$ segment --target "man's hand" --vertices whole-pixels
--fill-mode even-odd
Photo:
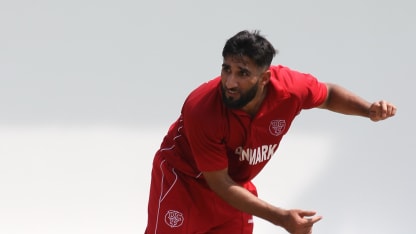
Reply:
[[[274,206],[260,199],[246,189],[234,182],[228,175],[228,169],[227,169],[217,171],[203,172],[204,177],[211,189],[225,201],[232,206],[242,211],[269,221],[274,224],[282,227],[292,234],[311,234],[313,224],[319,221],[322,217],[316,216],[314,211],[294,210],[288,210]]]
[[[383,100],[377,102],[375,102],[371,104],[369,111],[369,117],[371,120],[376,122],[382,120],[386,119],[395,115],[396,111],[396,107],[390,103]]]
[[[317,213],[313,211],[297,210],[287,210],[287,212],[285,216],[285,220],[284,220],[282,225],[289,233],[294,234],[311,234],[313,225],[314,224],[322,219],[322,217],[320,216],[313,216]]]

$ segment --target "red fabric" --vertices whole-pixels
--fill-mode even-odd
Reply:
[[[219,77],[201,85],[190,94],[183,105],[181,116],[171,127],[161,146],[160,152],[165,156],[169,164],[188,175],[197,176],[202,171],[209,171],[220,170],[228,167],[230,176],[237,182],[243,183],[251,180],[256,176],[270,159],[276,150],[283,136],[288,130],[293,120],[302,109],[307,109],[318,106],[325,100],[327,93],[326,85],[311,75],[298,72],[282,66],[272,66],[270,70],[272,75],[267,95],[257,115],[252,119],[246,113],[236,110],[231,110],[225,107],[222,100]]]
[[[148,217],[148,222],[145,234],[161,234],[168,233],[172,234],[195,233],[213,233],[252,234],[253,228],[252,215],[237,210],[226,203],[205,186],[201,186],[200,179],[189,177],[169,166],[160,154],[157,154],[154,160],[149,200]],[[256,195],[255,187],[250,182],[243,186]]]

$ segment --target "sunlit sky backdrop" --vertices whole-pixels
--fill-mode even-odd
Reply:
[[[219,74],[222,48],[226,39],[243,29],[259,29],[280,52],[273,62],[313,74],[321,80],[340,84],[371,101],[386,99],[396,104],[399,110],[397,117],[377,124],[363,118],[339,115],[321,110],[304,111],[295,122],[275,158],[255,181],[261,197],[275,204],[290,208],[316,209],[325,218],[315,227],[316,233],[358,234],[379,233],[412,233],[416,191],[413,181],[416,175],[413,142],[415,129],[413,106],[416,28],[415,3],[409,0],[383,1],[245,1],[105,1],[87,0],[63,1],[0,1],[0,233],[142,233],[145,225],[147,197],[151,160],[168,126],[178,115],[184,99],[193,88]],[[280,229],[256,219],[255,233],[286,233]]]

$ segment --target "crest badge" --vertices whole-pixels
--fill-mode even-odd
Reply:
[[[183,214],[180,212],[173,210],[168,210],[165,215],[165,223],[172,228],[178,227],[182,225],[184,220]]]
[[[285,120],[272,120],[270,123],[269,127],[269,131],[272,135],[277,136],[281,135],[285,129],[286,125],[286,124]]]

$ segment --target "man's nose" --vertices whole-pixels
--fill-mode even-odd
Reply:
[[[226,75],[225,85],[227,89],[231,89],[237,87],[238,85],[238,83],[236,75],[233,73]]]

